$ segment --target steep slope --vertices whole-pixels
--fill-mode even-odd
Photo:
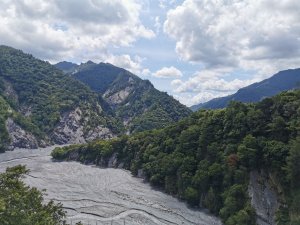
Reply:
[[[8,132],[9,127],[15,127],[15,122],[22,128],[26,128],[23,121],[27,121],[27,130],[31,130],[35,137],[45,144],[54,143],[62,144],[69,143],[82,143],[88,140],[99,138],[106,138],[111,137],[118,132],[117,121],[111,117],[103,110],[102,105],[103,99],[84,85],[76,80],[64,74],[53,66],[46,62],[37,59],[30,55],[18,50],[5,46],[0,46],[0,85],[1,107],[7,108],[7,105],[15,112],[19,114],[19,120],[14,119],[5,112],[6,116],[2,116],[2,128]],[[8,118],[12,118],[4,128],[3,120],[6,124]],[[10,133],[10,139],[14,138]]]
[[[192,205],[208,208],[213,213],[221,217],[226,225],[300,224],[300,183],[299,179],[300,175],[300,90],[284,92],[271,98],[267,98],[257,104],[246,104],[238,102],[232,102],[226,109],[212,110],[202,110],[192,114],[191,116],[163,129],[144,132],[107,141],[98,141],[83,145],[70,146],[53,150],[52,156],[57,159],[76,160],[87,163],[93,163],[103,166],[112,166],[130,169],[133,174],[143,176],[153,185],[163,188],[166,192],[185,200]]]
[[[70,74],[67,66],[65,71],[74,77],[89,86],[93,90],[101,94],[103,98],[109,105],[115,113],[117,117],[121,119],[126,127],[128,132],[134,132],[164,127],[189,115],[191,112],[187,107],[181,104],[166,93],[161,92],[154,88],[150,81],[141,79],[137,76],[124,69],[117,67],[107,63],[102,63],[96,64],[90,61],[89,62],[74,67]],[[55,65],[59,68],[62,68],[61,63]]]
[[[223,108],[227,106],[230,101],[239,101],[247,103],[250,102],[258,102],[264,98],[273,96],[283,91],[287,90],[291,90],[296,88],[300,88],[300,69],[291,69],[289,70],[281,71],[270,78],[266,79],[262,81],[248,86],[240,89],[235,94],[224,97],[218,98],[213,99],[207,102],[192,106],[191,108],[194,112],[200,109],[212,109]]]

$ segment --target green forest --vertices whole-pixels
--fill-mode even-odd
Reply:
[[[128,136],[124,136],[106,141],[102,140],[92,142],[88,144],[74,145],[55,149],[52,153],[53,158],[57,160],[75,160],[85,163],[93,163],[105,167],[112,154],[117,153],[118,164],[122,164],[136,176],[142,170],[146,179],[154,186],[160,188],[170,194],[186,201],[190,206],[207,208],[212,213],[220,217],[226,225],[255,225],[255,212],[251,205],[248,195],[249,173],[254,170],[265,171],[275,177],[273,186],[279,194],[281,206],[276,215],[276,222],[281,225],[295,225],[300,223],[300,110],[300,90],[284,92],[278,95],[253,104],[245,104],[238,102],[231,102],[226,109],[212,110],[201,110],[178,122],[163,129],[143,132]],[[75,152],[79,154],[71,154]]]
[[[117,133],[120,126],[119,122],[111,115],[107,114],[101,107],[103,100],[100,96],[93,92],[86,86],[80,82],[64,74],[49,63],[35,58],[31,54],[26,54],[19,50],[4,46],[0,46],[0,93],[15,111],[30,111],[28,118],[36,127],[35,132],[42,136],[48,135],[59,121],[62,113],[80,106],[90,118],[88,126],[93,127],[100,124],[108,127]],[[5,87],[10,85],[15,93],[9,95],[4,95]]]
[[[111,104],[112,109],[115,113],[116,117],[122,120],[126,120],[130,119],[127,129],[131,133],[143,131],[158,128],[162,128],[191,114],[191,110],[164,92],[158,91],[149,80],[143,80],[137,76],[121,68],[108,64],[102,63],[96,64],[92,62],[88,62],[77,67],[78,72],[69,73],[70,75],[84,83],[94,91],[103,95],[105,99],[109,96],[116,94],[121,91],[127,90],[129,93],[128,97],[121,102],[115,104]]]
[[[145,81],[119,67],[107,66],[118,71],[126,71],[122,73],[110,74],[106,71],[102,74],[97,70],[90,74],[87,78],[90,82],[95,82],[91,78],[96,74],[101,78],[109,76],[107,83],[103,78],[103,85],[107,88],[111,84],[114,92],[120,91],[128,85],[128,79],[131,78],[135,80],[135,85],[132,92],[123,104],[115,108],[110,105],[100,96],[104,93],[98,93],[91,89],[83,83],[70,75],[64,73],[49,63],[35,58],[31,55],[7,46],[0,46],[0,152],[6,151],[10,141],[5,124],[9,116],[25,130],[34,135],[38,141],[54,144],[56,143],[52,138],[53,132],[65,114],[79,107],[82,112],[84,118],[80,122],[84,129],[85,134],[94,128],[98,126],[109,128],[112,133],[116,135],[124,134],[126,130],[130,132],[135,132],[164,127],[189,115],[192,111],[181,104],[166,93],[156,90],[149,81]],[[125,128],[123,120],[131,119],[130,126]],[[108,85],[110,79],[115,79],[113,83]],[[92,65],[91,70],[86,71],[89,73],[94,70]],[[99,85],[101,79],[98,78],[97,85]]]

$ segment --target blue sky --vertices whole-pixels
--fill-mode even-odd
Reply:
[[[35,56],[53,63],[64,60],[79,63],[89,60],[96,62],[108,62],[129,70],[144,79],[148,79],[160,90],[165,91],[188,106],[207,101],[213,98],[230,94],[243,87],[266,78],[281,70],[299,67],[300,55],[300,0],[286,0],[276,1],[276,5],[273,0],[170,0],[53,0],[3,0],[0,10],[0,43],[21,49]]]

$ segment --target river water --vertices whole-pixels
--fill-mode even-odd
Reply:
[[[50,154],[53,147],[35,150],[19,149],[13,151],[0,154],[0,172],[5,171],[6,167],[9,167],[20,164],[26,164],[31,172],[25,179],[26,184],[42,189],[47,189],[46,201],[52,199],[62,203],[67,213],[67,220],[71,225],[81,220],[84,224],[95,225],[105,224],[110,225],[135,225],[174,224],[221,225],[221,222],[216,218],[201,211],[189,209],[185,203],[179,201],[173,197],[156,190],[152,189],[148,183],[144,183],[142,179],[133,177],[128,171],[109,168],[105,169],[81,164],[77,162],[52,162]]]

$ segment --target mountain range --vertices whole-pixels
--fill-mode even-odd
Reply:
[[[288,70],[281,71],[271,77],[260,82],[255,83],[248,86],[240,89],[235,93],[231,95],[223,97],[213,99],[207,102],[194,105],[190,108],[194,111],[201,109],[212,109],[225,108],[230,101],[238,101],[246,103],[257,102],[267,97],[273,96],[281,92],[286,90],[290,90],[300,88],[300,69],[290,69]]]
[[[111,110],[122,122],[125,126],[125,130],[129,133],[164,127],[171,123],[189,115],[191,111],[165,92],[157,91],[149,80],[143,80],[130,72],[122,68],[120,68],[108,63],[101,63],[97,64],[89,60],[88,62],[78,65],[68,62],[57,63],[55,66],[63,71],[70,76],[80,81],[92,89],[92,90],[100,95],[108,105]]]
[[[127,133],[163,127],[191,114],[191,110],[163,92],[156,90],[150,82],[141,79],[127,71],[109,64],[88,62],[80,65],[62,63],[70,69],[68,73],[64,72],[47,62],[38,59],[17,49],[0,45],[0,151],[16,147],[33,148],[53,144],[81,143],[99,138],[104,139]]]

